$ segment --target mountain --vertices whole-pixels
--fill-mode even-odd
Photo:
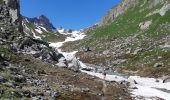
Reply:
[[[170,91],[170,30],[170,0],[122,0],[121,4],[113,8],[103,17],[102,21],[86,29],[77,31],[77,30],[58,28],[54,28],[47,17],[43,16],[32,18],[22,17],[20,14],[20,5],[19,0],[0,0],[0,79],[0,99],[5,100],[9,100],[14,99],[18,100],[22,99],[35,100],[114,100],[143,100],[147,99],[152,100],[170,100],[169,90]]]
[[[59,33],[47,17],[43,15],[41,15],[41,16],[33,18],[24,17],[23,15],[22,20],[22,25],[25,27],[23,27],[24,32],[27,36],[31,36],[35,38],[44,40],[50,42],[56,42],[63,41],[65,38],[65,36]]]
[[[169,39],[170,33],[170,1],[168,0],[123,0],[120,4],[115,7],[110,9],[98,25],[85,30],[87,36],[84,40],[77,42],[69,43],[64,45],[63,49],[67,50],[74,49],[72,50],[78,49],[82,49],[77,55],[80,59],[82,61],[87,63],[101,65],[105,66],[110,67],[116,71],[132,72],[135,71],[139,73],[137,74],[143,75],[154,76],[158,76],[162,74],[168,74],[170,69],[169,70],[170,60],[170,49],[169,51],[170,43]],[[91,52],[83,52],[82,47],[83,48],[90,48]],[[72,44],[76,44],[71,47],[67,46]],[[158,73],[157,68],[160,68]]]
[[[23,29],[24,33],[28,36],[30,36],[37,39],[43,40],[47,42],[59,42],[63,41],[69,37],[75,37],[75,33],[77,34],[81,33],[81,31],[70,29],[64,29],[63,27],[57,28],[54,27],[53,24],[51,24],[49,19],[46,16],[42,15],[41,16],[34,18],[22,17],[22,21]]]
[[[41,16],[33,18],[23,17],[25,19],[29,22],[34,23],[32,24],[40,25],[45,27],[49,30],[55,30],[56,29],[50,21],[45,15],[41,15]]]

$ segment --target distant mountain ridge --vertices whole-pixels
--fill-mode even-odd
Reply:
[[[45,27],[49,30],[56,30],[56,29],[50,21],[45,15],[40,15],[42,16],[32,18],[24,17],[23,18],[23,19],[28,21],[37,25],[40,25]]]

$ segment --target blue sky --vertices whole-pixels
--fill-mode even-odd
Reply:
[[[119,0],[20,0],[21,4],[21,14],[28,17],[36,17],[42,15],[42,14],[47,16],[56,28],[61,26],[65,28],[78,29],[80,29],[85,28],[94,24],[100,21],[101,19],[106,13],[109,9],[116,5],[121,1]]]

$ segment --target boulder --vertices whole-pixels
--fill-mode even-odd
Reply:
[[[26,37],[22,40],[19,41],[21,41],[19,45],[19,49],[24,49],[25,46],[32,46],[34,43],[30,38]]]
[[[164,64],[162,63],[156,63],[155,62],[154,67],[158,68],[159,67],[164,67]]]
[[[86,47],[88,48],[85,48],[84,52],[88,52],[93,51],[89,48],[91,47]]]
[[[60,62],[56,64],[57,66],[63,68],[67,68],[68,67],[66,63],[64,62]]]
[[[0,97],[4,94],[4,90],[2,89],[0,89]]]
[[[58,92],[53,92],[51,95],[52,99],[54,100],[58,99],[56,98],[60,96]]]
[[[108,50],[107,50],[103,51],[104,56],[105,55],[108,55],[110,51]]]
[[[15,82],[22,83],[26,82],[26,78],[24,76],[20,75],[16,75],[12,77],[14,78],[13,79]]]
[[[64,57],[63,54],[59,53],[55,51],[54,50],[51,54],[50,52],[50,55],[54,61],[61,62],[59,61],[63,60]]]
[[[151,24],[152,24],[152,20],[148,21],[146,21],[139,24],[140,29],[143,30],[144,30],[148,29]]]
[[[139,48],[135,50],[133,54],[135,55],[138,54],[138,53],[143,51],[143,49],[141,48]]]
[[[170,82],[170,77],[165,77],[167,78],[163,79],[163,83],[167,83]]]
[[[78,72],[80,68],[80,64],[76,57],[74,57],[71,62],[72,64],[73,65],[69,68],[72,70],[76,72]]]
[[[22,94],[16,91],[12,91],[11,94],[12,98],[13,97],[21,98],[22,96]]]
[[[5,77],[0,76],[0,83],[3,83],[7,82],[7,79],[3,78]]]
[[[31,96],[32,93],[31,92],[27,90],[28,91],[25,91],[22,93],[24,97],[31,98],[32,94]]]

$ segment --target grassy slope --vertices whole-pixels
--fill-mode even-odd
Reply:
[[[110,25],[102,26],[101,26],[88,33],[89,34],[93,34],[94,38],[109,37],[117,37],[128,36],[135,33],[141,32],[141,30],[139,28],[139,24],[142,22],[149,20],[153,20],[153,22],[151,26],[147,31],[143,31],[142,33],[148,33],[148,35],[154,35],[158,32],[159,32],[160,27],[158,26],[166,22],[170,22],[169,16],[170,18],[170,14],[168,11],[165,16],[161,17],[159,14],[155,14],[151,16],[147,17],[145,16],[151,12],[157,10],[155,9],[159,9],[164,5],[160,4],[150,9],[146,9],[140,12],[141,9],[143,9],[148,6],[147,2],[143,7],[140,7],[143,3],[141,0],[139,4],[138,4],[134,7],[129,8],[127,11],[114,20],[114,22],[109,24]]]

